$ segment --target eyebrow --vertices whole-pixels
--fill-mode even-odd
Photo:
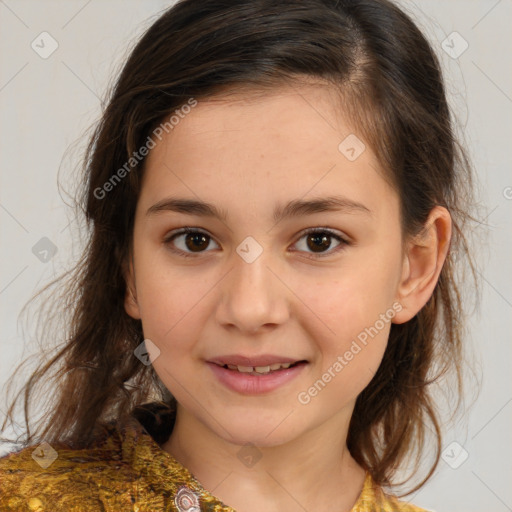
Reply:
[[[371,210],[361,203],[354,201],[342,196],[329,196],[304,200],[293,200],[287,203],[284,207],[279,205],[275,209],[273,213],[273,219],[275,223],[292,217],[310,215],[323,212],[335,211],[349,213],[363,213],[368,215],[372,214]],[[171,211],[191,215],[216,218],[225,222],[227,221],[227,212],[210,203],[194,199],[169,197],[162,199],[153,205],[147,210],[146,215],[153,215],[165,211]]]

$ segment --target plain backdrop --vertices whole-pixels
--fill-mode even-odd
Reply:
[[[14,366],[36,346],[30,332],[22,332],[18,317],[22,307],[36,290],[73,263],[79,252],[71,243],[74,230],[73,212],[66,207],[57,186],[58,172],[65,189],[72,187],[72,169],[80,164],[79,157],[87,139],[84,132],[98,119],[105,92],[134,41],[171,2],[165,1],[101,0],[78,1],[0,0],[0,74],[1,156],[0,227],[1,246],[0,295],[2,327],[0,342],[0,386],[4,386]],[[483,376],[479,397],[467,416],[448,431],[444,440],[445,455],[434,477],[410,499],[415,504],[440,512],[512,511],[512,384],[510,379],[512,358],[511,328],[512,308],[511,266],[512,256],[511,229],[512,209],[511,140],[512,80],[510,63],[512,0],[418,0],[414,2],[400,1],[428,36],[441,60],[446,76],[449,99],[459,119],[478,175],[480,197],[487,211],[481,221],[489,227],[489,237],[477,247],[481,268],[482,298],[479,310],[472,316],[467,344],[475,350]]]

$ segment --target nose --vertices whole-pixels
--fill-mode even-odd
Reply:
[[[233,265],[227,276],[221,281],[219,292],[221,296],[216,312],[216,318],[218,323],[226,328],[237,329],[240,333],[254,334],[263,329],[274,328],[285,322],[289,317],[289,299],[292,294],[279,276],[278,265],[273,264],[270,257],[264,251],[255,261],[247,262],[237,254],[233,257]]]

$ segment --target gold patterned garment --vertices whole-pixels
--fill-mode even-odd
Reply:
[[[142,512],[237,512],[232,508],[227,506],[205,489],[184,466],[160,447],[159,443],[135,417],[131,416],[128,420],[107,425],[107,437],[87,449],[72,449],[65,445],[50,445],[43,443],[25,448],[0,459],[0,511],[67,512],[125,512],[129,511]],[[376,486],[368,473],[359,499],[350,512],[426,512],[421,509],[386,494]]]

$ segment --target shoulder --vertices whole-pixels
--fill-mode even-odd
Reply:
[[[384,512],[430,512],[425,509],[419,507],[407,501],[400,500],[393,496],[384,494],[378,510]]]
[[[109,427],[107,438],[87,449],[73,449],[64,444],[51,445],[45,442],[29,446],[0,458],[0,511],[29,510],[43,511],[56,510],[103,510],[108,494],[115,493],[132,478],[131,467],[123,457],[120,440],[114,427]],[[102,483],[107,483],[106,487],[102,488]]]
[[[363,489],[358,501],[351,512],[430,512],[425,509],[418,507],[407,501],[399,499],[393,495],[386,492],[372,480],[370,474],[367,474]]]
[[[109,433],[102,441],[87,449],[71,449],[66,446],[47,446],[42,444],[25,448],[0,459],[0,512],[31,511],[42,512],[122,511],[129,510],[159,512],[175,510],[212,510],[230,512],[235,512],[205,490],[189,471],[175,459],[161,448],[148,431],[135,417],[110,426]]]

